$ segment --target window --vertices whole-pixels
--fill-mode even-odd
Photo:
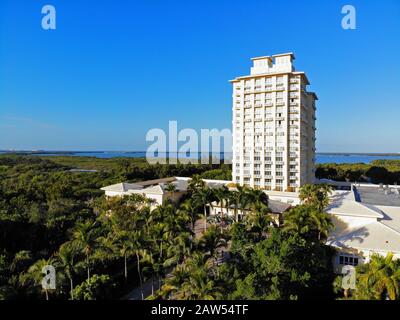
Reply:
[[[355,256],[342,254],[339,257],[339,264],[343,265],[347,265],[356,266],[359,264],[359,258]]]

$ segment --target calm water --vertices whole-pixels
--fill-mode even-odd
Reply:
[[[317,154],[316,157],[317,163],[369,163],[374,160],[386,159],[393,160],[400,160],[400,155],[380,155],[378,154],[374,155],[352,154]],[[146,152],[67,152],[65,153],[59,152],[55,153],[44,153],[40,154],[38,153],[35,155],[46,156],[87,156],[101,158],[130,157],[137,158],[146,156]],[[188,155],[184,154],[179,154],[178,157],[181,158],[188,158]],[[158,157],[164,157],[168,154],[164,153],[160,153]],[[221,158],[220,154],[217,153],[212,155],[214,157]],[[229,158],[232,156],[229,154],[225,157]]]
[[[400,154],[396,156],[380,155],[366,155],[350,154],[346,155],[338,154],[317,154],[316,157],[316,162],[319,163],[369,163],[374,160],[400,160]]]

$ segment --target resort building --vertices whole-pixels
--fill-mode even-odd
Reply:
[[[252,58],[253,64],[249,75],[238,77],[230,81],[233,85],[233,141],[232,178],[234,183],[274,191],[297,191],[302,185],[314,182],[315,145],[315,102],[317,98],[315,93],[307,91],[308,80],[304,72],[295,71],[293,64],[294,57],[293,52],[275,55]]]
[[[101,190],[105,192],[105,195],[109,197],[118,196],[123,196],[133,194],[140,194],[149,199],[154,200],[153,208],[159,205],[161,205],[168,201],[176,202],[180,200],[183,195],[187,192],[188,182],[191,178],[183,177],[169,177],[160,179],[131,183],[127,183],[125,182],[112,185],[101,188]],[[223,185],[227,185],[231,181],[217,180],[209,180],[205,179],[204,181],[208,187],[213,188],[220,187]],[[169,188],[169,184],[173,186],[173,191]]]
[[[334,227],[328,238],[327,244],[335,248],[336,252],[333,263],[337,273],[339,273],[344,265],[351,265],[355,266],[359,264],[368,262],[372,254],[377,254],[385,256],[390,252],[393,253],[395,258],[400,258],[400,186],[382,186],[370,184],[357,184],[351,186],[351,191],[335,191],[330,205],[326,211],[332,215],[332,220]]]
[[[118,196],[123,196],[133,194],[139,194],[145,197],[154,201],[152,208],[155,208],[156,206],[164,204],[168,200],[174,202],[178,202],[187,190],[187,180],[183,180],[172,177],[168,178],[132,183],[120,183],[108,186],[101,188],[101,190],[105,191],[105,195],[109,197]],[[168,185],[173,185],[174,190],[173,192],[169,191]]]
[[[369,184],[352,184],[348,182],[336,182],[328,180],[315,182],[331,184],[336,189],[331,196],[331,202],[326,212],[332,216],[333,227],[328,237],[326,244],[334,248],[336,252],[333,259],[334,271],[340,274],[343,267],[347,265],[355,266],[369,261],[372,254],[379,254],[385,256],[391,251],[395,258],[400,258],[400,186],[388,186]],[[140,194],[154,201],[152,209],[168,201],[177,202],[186,193],[190,178],[184,177],[171,177],[161,179],[130,183],[120,183],[101,188],[108,197],[121,196],[132,194]],[[266,191],[269,199],[268,204],[271,216],[277,225],[284,223],[284,213],[300,203],[297,192]],[[220,203],[216,201],[207,205],[208,215],[216,217],[227,217],[240,219],[247,213],[248,209],[243,210],[236,208],[234,204]],[[207,186],[211,188],[218,188],[225,186],[232,190],[236,189],[232,181],[203,179]],[[170,185],[174,186],[171,192]]]
[[[234,220],[237,213],[238,220],[241,220],[244,216],[250,212],[250,209],[240,210],[242,209],[236,209],[234,204],[230,204],[229,207],[226,203],[222,203],[215,201],[208,205],[209,209],[210,216],[217,217],[228,217]],[[272,219],[275,225],[280,226],[283,222],[283,214],[288,211],[291,207],[291,205],[285,202],[274,200],[268,199],[268,207],[270,212],[268,214]]]
[[[133,194],[140,194],[149,199],[154,200],[152,209],[169,201],[175,202],[179,202],[184,194],[187,193],[188,185],[190,178],[186,177],[171,177],[167,178],[131,183],[124,182],[101,188],[107,197],[122,196]],[[283,220],[283,213],[293,206],[299,204],[299,200],[296,193],[274,192],[271,191],[268,195],[268,205],[271,216],[277,225],[281,224]],[[207,211],[209,215],[222,217],[226,216],[234,218],[236,214],[235,206],[231,203],[228,209],[225,202],[221,208],[220,202],[213,202],[207,205]],[[236,190],[232,181],[220,180],[203,179],[207,187],[214,189],[225,186],[230,190]],[[237,209],[239,220],[250,210],[243,210]],[[170,189],[170,185],[173,185],[173,190]]]

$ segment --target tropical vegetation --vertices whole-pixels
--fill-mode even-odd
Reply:
[[[230,168],[225,166],[181,164],[173,165],[148,165],[144,159],[100,159],[81,157],[49,157],[9,155],[0,157],[0,299],[86,300],[131,298],[136,299],[265,299],[273,300],[303,299],[399,299],[400,265],[392,256],[373,256],[370,262],[358,267],[357,289],[350,292],[343,292],[337,285],[340,278],[335,279],[331,263],[333,251],[325,243],[333,224],[325,211],[329,203],[330,188],[325,185],[304,185],[299,192],[302,205],[294,206],[277,221],[271,214],[268,196],[263,191],[246,187],[208,187],[203,178],[224,177],[220,171],[229,172]],[[188,191],[179,202],[168,202],[158,206],[152,201],[140,195],[106,198],[99,188],[117,182],[160,178],[174,175],[189,176]],[[56,288],[50,289],[42,287],[43,267],[54,266],[56,273]],[[211,216],[209,205],[233,208],[234,215]],[[169,183],[166,187],[167,192],[175,192],[175,186]],[[96,170],[88,172],[72,170],[77,168]]]

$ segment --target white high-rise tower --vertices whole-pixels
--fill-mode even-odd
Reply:
[[[277,55],[252,58],[253,64],[250,75],[238,77],[231,81],[233,85],[233,150],[232,169],[233,181],[238,184],[267,190],[284,191],[297,191],[300,186],[314,181],[315,165],[315,102],[317,98],[315,93],[307,91],[306,87],[309,82],[304,72],[295,72],[293,64],[294,57],[293,53],[286,53]]]

